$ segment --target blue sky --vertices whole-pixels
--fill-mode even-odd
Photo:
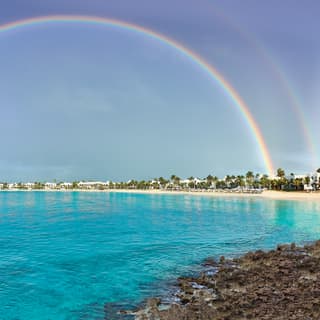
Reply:
[[[111,27],[58,23],[49,25],[33,26],[0,34],[0,77],[1,139],[0,180],[20,180],[127,179],[132,177],[144,179],[175,174],[182,176],[205,176],[210,173],[222,176],[227,173],[244,173],[249,170],[265,172],[264,164],[254,139],[240,113],[235,107],[201,69],[173,49],[147,36]],[[94,15],[118,19],[147,27],[173,38],[199,54],[218,69],[235,88],[249,106],[263,133],[275,166],[298,172],[309,171],[320,165],[311,154],[303,135],[299,117],[292,107],[292,101],[277,75],[280,70],[299,103],[315,145],[319,142],[318,124],[319,120],[319,54],[320,44],[317,35],[320,25],[317,15],[320,7],[317,1],[228,1],[134,1],[70,0],[22,1],[2,0],[1,5],[0,24],[30,17],[54,14],[73,14]],[[320,157],[318,148],[316,156]]]

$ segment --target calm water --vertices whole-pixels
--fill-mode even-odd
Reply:
[[[167,281],[191,270],[207,256],[233,256],[252,249],[273,247],[278,243],[295,241],[299,243],[320,238],[320,203],[293,201],[278,201],[257,199],[217,198],[168,195],[153,195],[108,193],[0,192],[0,319],[32,319],[111,319],[109,310],[123,304],[134,305],[150,294],[161,294]]]

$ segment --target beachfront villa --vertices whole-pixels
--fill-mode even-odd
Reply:
[[[45,188],[46,190],[55,189],[57,188],[57,183],[53,182],[46,182],[45,184]]]
[[[72,183],[68,182],[64,182],[59,184],[60,189],[71,189],[73,185]]]
[[[195,178],[191,179],[185,179],[180,181],[180,185],[181,183],[182,187],[186,187],[186,188],[190,187],[190,184],[192,184],[196,186],[201,184],[202,183],[206,183],[207,181],[207,179],[204,179]]]
[[[320,172],[316,172],[310,175],[311,181],[311,183],[317,187],[317,189],[319,189],[320,183]]]
[[[98,181],[82,181],[78,183],[78,187],[81,189],[88,189],[86,190],[95,189],[104,188],[108,188],[110,183],[109,181],[104,182]]]
[[[35,183],[29,182],[27,183],[25,183],[24,186],[26,189],[30,190],[34,188],[35,187]]]
[[[290,175],[286,177],[288,181],[299,180],[301,180],[303,183],[303,187],[305,191],[309,191],[318,190],[320,186],[320,172],[313,172],[315,173],[303,174],[290,174]]]
[[[160,181],[158,180],[153,180],[155,179],[151,180],[150,185],[152,186],[149,188],[154,189],[159,189],[161,184],[160,185]]]

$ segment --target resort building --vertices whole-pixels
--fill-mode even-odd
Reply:
[[[62,182],[64,183],[60,183],[59,186],[61,189],[71,189],[73,185],[72,183],[68,182]]]
[[[320,187],[320,172],[316,172],[311,175],[310,174],[311,185],[313,186],[314,190],[318,190]]]
[[[319,190],[320,185],[320,174],[319,172],[314,172],[314,173],[295,175],[297,174],[291,174],[291,175],[287,177],[288,181],[292,181],[298,179],[300,179],[304,184],[304,190],[306,191]]]
[[[45,185],[45,189],[47,190],[56,189],[57,188],[57,184],[52,182],[46,182]]]
[[[159,180],[151,180],[150,183],[150,189],[160,189],[160,185],[161,185]]]
[[[85,181],[87,182],[82,181],[78,183],[78,187],[81,189],[86,189],[90,190],[91,189],[108,188],[110,183],[109,181],[104,182],[96,181],[91,182]]]
[[[21,187],[22,187],[29,190],[33,189],[35,187],[35,183],[29,182],[26,183],[21,185]]]

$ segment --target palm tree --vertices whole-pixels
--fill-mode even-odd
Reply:
[[[270,186],[270,181],[268,177],[268,175],[264,174],[260,179],[260,184],[262,188],[269,188]]]
[[[78,182],[77,181],[73,181],[72,184],[72,189],[78,189]]]
[[[214,181],[215,181],[213,176],[209,174],[206,178],[206,186],[204,186],[208,189],[214,187]]]
[[[128,183],[128,187],[132,189],[136,189],[137,188],[138,182],[135,180],[130,180]]]
[[[248,186],[252,187],[254,178],[254,173],[252,171],[248,171],[246,174],[246,181]]]
[[[310,177],[308,176],[307,175],[304,179],[304,184],[309,185],[310,183]]]
[[[213,182],[213,176],[209,174],[206,179],[209,186],[211,186]]]
[[[219,182],[219,178],[216,176],[214,176],[213,179],[213,183],[215,190],[217,187],[217,183]]]
[[[166,184],[167,186],[168,180],[164,179],[166,178],[160,177],[159,180],[160,186],[161,188],[165,188]]]
[[[232,180],[231,176],[230,175],[226,175],[224,180],[226,184],[226,187],[229,188],[230,188]]]
[[[285,172],[282,168],[278,168],[277,171],[277,177],[281,178],[285,177]]]
[[[237,186],[242,188],[243,187],[245,186],[245,177],[242,175],[238,175],[236,178],[236,182]]]
[[[180,179],[181,181],[180,177],[179,177],[175,175],[171,175],[170,179],[171,179],[172,184],[176,187],[178,187],[180,184]]]
[[[295,190],[303,190],[303,179],[301,178],[295,178],[293,182],[293,184],[295,188]]]
[[[236,186],[236,176],[235,175],[231,175],[230,180],[231,178],[231,188],[237,187]]]
[[[278,181],[278,186],[281,190],[282,189],[288,184],[288,182],[285,176],[285,172],[282,168],[278,168],[277,171],[277,177],[281,178]]]
[[[296,188],[296,186],[294,182],[295,178],[295,174],[294,173],[290,173],[290,180],[288,182],[288,187],[290,190],[294,188],[295,190]]]
[[[138,182],[137,180],[137,189],[146,189],[147,185],[147,182],[144,180]]]
[[[192,176],[188,178],[189,181],[188,186],[191,188],[195,188],[195,184],[194,177]]]
[[[159,182],[158,178],[154,178],[151,182],[150,180],[150,187],[153,189],[159,189]]]
[[[216,187],[220,189],[220,188],[223,189],[227,187],[226,181],[224,180],[217,180]]]
[[[180,188],[180,184],[181,178],[177,176],[176,176],[174,180],[174,182],[175,186]]]
[[[171,175],[170,179],[172,182],[173,184],[176,178],[176,175],[172,174],[174,175]]]

